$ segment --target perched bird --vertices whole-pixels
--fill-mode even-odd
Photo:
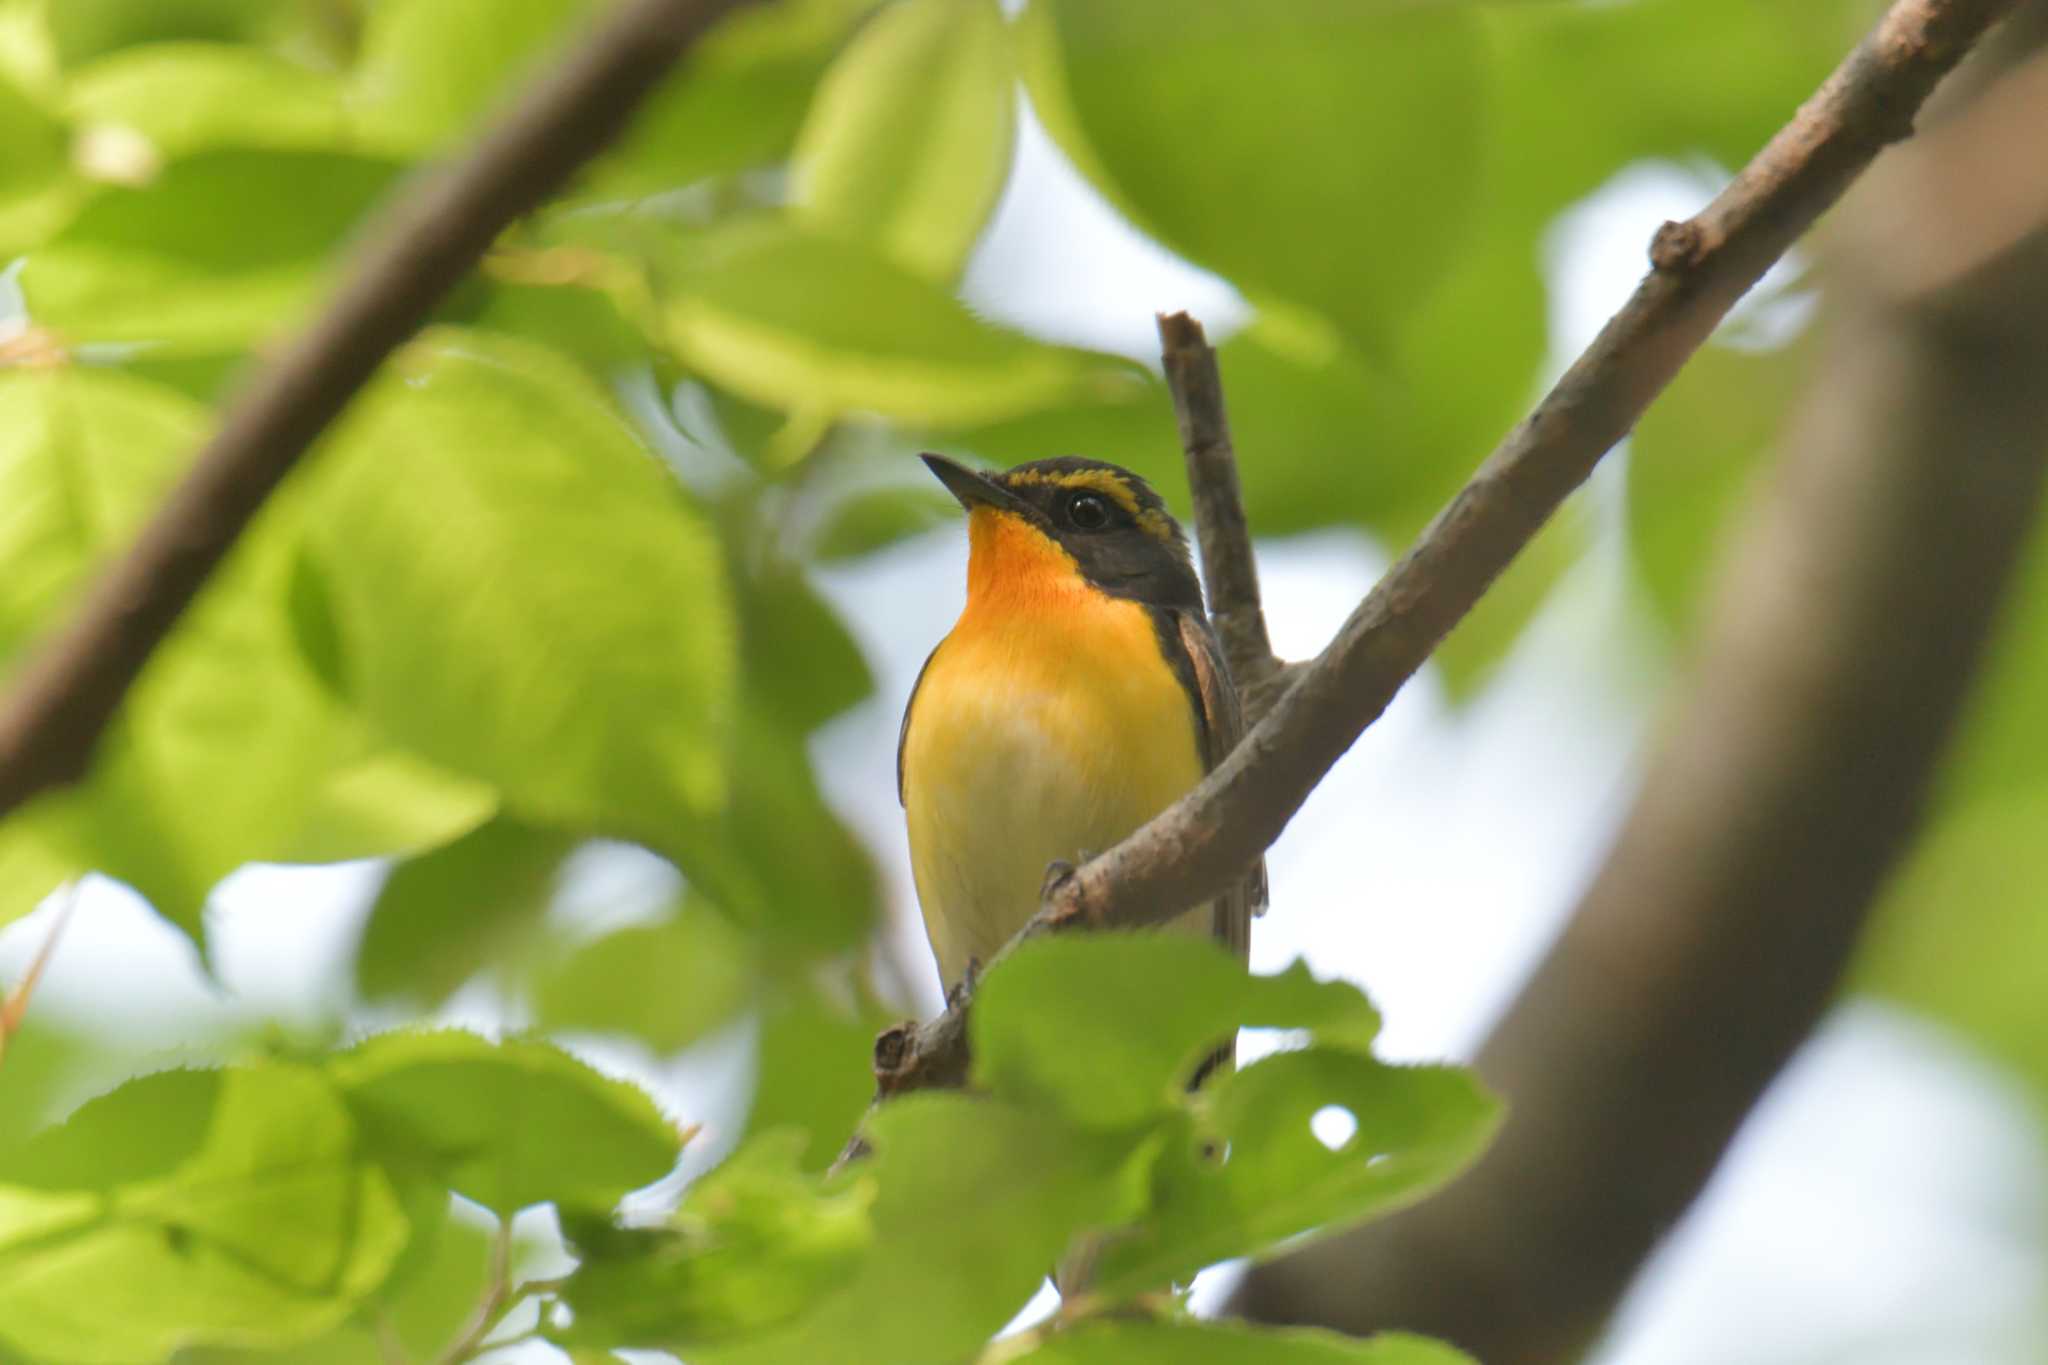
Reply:
[[[1077,457],[1045,459],[986,474],[929,453],[923,460],[968,512],[970,550],[966,606],[954,627],[928,658],[911,695],[898,740],[898,789],[906,814],[915,885],[943,983],[950,992],[975,963],[986,964],[1035,911],[1051,863],[1077,863],[1111,847],[1193,787],[1234,746],[1243,728],[1238,700],[1207,618],[1184,534],[1145,480],[1114,465]],[[1250,915],[1264,908],[1263,865],[1209,906],[1197,907],[1171,927],[1212,934],[1244,956]]]

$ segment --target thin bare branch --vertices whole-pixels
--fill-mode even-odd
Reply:
[[[45,936],[20,980],[0,1000],[0,1061],[4,1061],[13,1038],[19,1032],[35,992],[52,958],[63,933],[75,909],[78,885],[74,880],[63,888],[60,901]]]
[[[536,205],[614,138],[679,57],[721,16],[745,0],[628,0],[558,66],[535,83],[462,161],[420,180],[384,213],[342,286],[313,326],[259,372],[130,551],[100,580],[75,620],[24,667],[0,708],[0,817],[41,792],[81,778],[101,734],[152,654],[276,486],[394,348],[410,337],[509,223]]]
[[[1263,715],[1275,695],[1269,687],[1283,666],[1272,651],[1263,612],[1251,537],[1244,509],[1217,358],[1198,321],[1184,312],[1157,317],[1164,372],[1173,399],[1185,456],[1212,622],[1250,722]]]
[[[1628,430],[1735,303],[1888,145],[1907,136],[1929,92],[2016,0],[1900,0],[1750,164],[1696,218],[1662,226],[1651,246],[1652,269],[1628,302],[1539,405],[1499,446],[1235,750],[1194,791],[1128,838],[1057,883],[1020,939],[1077,927],[1140,927],[1161,924],[1214,895],[1271,845],[1307,796],[1542,524]],[[972,993],[962,993],[936,1021],[892,1030],[877,1044],[878,1091],[885,1094],[960,1082],[967,1072],[965,1013]]]

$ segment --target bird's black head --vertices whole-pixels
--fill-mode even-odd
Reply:
[[[1152,605],[1201,609],[1201,591],[1183,531],[1145,479],[1119,466],[1073,455],[1027,462],[1001,472],[979,473],[933,453],[922,457],[935,474],[970,512],[980,507],[1021,518],[1045,534],[1069,554],[1086,580],[1106,593]]]

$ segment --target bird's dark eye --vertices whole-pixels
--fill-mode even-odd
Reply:
[[[1102,530],[1110,525],[1112,518],[1110,506],[1102,496],[1092,493],[1080,493],[1072,496],[1067,505],[1067,517],[1076,529],[1085,532]]]

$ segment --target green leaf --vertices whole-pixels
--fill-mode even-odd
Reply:
[[[588,943],[542,969],[533,987],[538,1024],[547,1030],[625,1033],[639,1039],[659,1054],[677,1051],[734,1019],[752,997],[756,970],[754,946],[709,906],[693,905],[655,923],[629,926]]]
[[[67,84],[66,103],[72,118],[85,127],[114,125],[143,135],[161,157],[175,157],[220,146],[337,149],[349,142],[350,127],[339,83],[330,75],[241,44],[163,43],[125,49],[79,69]]]
[[[288,510],[275,509],[251,529],[145,670],[99,748],[88,783],[40,801],[10,824],[32,828],[55,864],[97,868],[132,884],[166,916],[196,937],[204,896],[218,879],[243,862],[282,855],[299,837],[313,796],[349,733],[345,721],[298,664],[284,611]],[[35,642],[68,612],[91,574],[127,542],[206,429],[206,410],[166,388],[106,371],[67,367],[0,374],[0,570],[0,674],[12,670]]]
[[[364,925],[354,960],[358,992],[370,999],[402,997],[424,1010],[434,1009],[474,974],[505,958],[534,937],[552,899],[562,864],[578,842],[574,837],[501,818],[483,825],[451,843],[399,864],[385,881]]]
[[[1167,1116],[1182,1104],[1186,1085],[1201,1061],[1241,1025],[1315,1029],[1325,1042],[1364,1051],[1377,1033],[1379,1017],[1363,994],[1345,982],[1318,982],[1300,962],[1278,977],[1251,976],[1224,948],[1208,940],[1155,934],[1095,934],[1031,942],[989,971],[979,990],[971,1022],[976,1082],[998,1095],[1053,1105],[1082,1125],[1112,1129]]]
[[[28,215],[66,176],[69,169],[69,132],[57,116],[8,77],[0,73],[0,147],[5,149],[0,155],[0,243],[10,243],[16,215]],[[28,224],[24,221],[22,235],[27,235]]]
[[[1789,8],[1750,2],[1704,6],[1685,0],[1635,0],[1626,4],[1590,5],[1500,4],[1474,7],[1493,34],[1500,107],[1513,113],[1497,122],[1503,211],[1534,224],[1592,190],[1625,165],[1641,159],[1707,154],[1728,167],[1746,163],[1867,28],[1871,8],[1857,0],[1828,0]]]
[[[55,0],[42,6],[60,59],[68,67],[131,46],[180,40],[230,42],[261,38],[274,30],[290,8],[269,0]]]
[[[1997,634],[1983,664],[1976,690],[1960,731],[1945,762],[1941,782],[1941,803],[1956,806],[1978,798],[2030,792],[2048,784],[2048,709],[2041,704],[2048,691],[2048,533],[2037,527],[2002,612]]]
[[[1002,189],[1011,156],[1015,102],[1009,36],[996,0],[905,0],[885,8],[866,24],[821,81],[793,155],[798,214],[819,228],[859,236],[911,273],[942,283],[954,279]]]
[[[404,1258],[376,1295],[374,1312],[363,1312],[328,1334],[275,1351],[222,1347],[181,1350],[175,1365],[355,1365],[386,1358],[379,1332],[386,1329],[413,1360],[432,1360],[458,1335],[482,1295],[489,1271],[490,1237],[470,1216],[455,1217],[450,1196],[437,1188],[425,1188],[407,1205],[415,1233]]]
[[[1129,1215],[1136,1189],[1126,1175],[1127,1143],[1082,1134],[1042,1112],[962,1095],[916,1094],[896,1100],[876,1113],[868,1127],[875,1155],[840,1179],[872,1186],[873,1247],[854,1277],[786,1328],[727,1343],[690,1346],[692,1365],[803,1361],[810,1365],[940,1365],[970,1356],[1028,1300],[1064,1249],[1075,1226]]]
[[[389,1178],[362,1159],[347,1109],[318,1070],[265,1064],[219,1072],[176,1072],[143,1078],[90,1105],[0,1162],[0,1338],[28,1354],[151,1365],[186,1344],[286,1345],[336,1326],[388,1276],[410,1233]]]
[[[692,1187],[678,1212],[660,1229],[570,1229],[584,1260],[565,1288],[564,1298],[575,1315],[568,1341],[627,1346],[658,1340],[673,1343],[719,1342],[775,1328],[796,1318],[856,1274],[873,1234],[868,1208],[875,1194],[872,1183],[858,1180],[828,1188],[798,1167],[805,1135],[785,1130],[756,1137]]]
[[[627,1082],[608,1078],[558,1048],[537,1041],[492,1042],[459,1030],[381,1034],[335,1057],[328,1067],[364,1129],[370,1148],[396,1169],[429,1172],[462,1195],[504,1216],[549,1201],[564,1210],[604,1214],[625,1194],[667,1175],[681,1150],[681,1136],[645,1093]]]
[[[748,575],[736,568],[745,672],[754,701],[794,732],[806,733],[869,696],[874,682],[858,645],[828,604],[817,594],[800,570],[790,564],[769,564]]]
[[[368,11],[362,35],[355,94],[367,138],[404,156],[430,154],[473,131],[481,119],[494,111],[549,58],[568,47],[600,9],[589,0],[382,0]]]
[[[1957,1030],[2030,1083],[2038,1095],[2048,1096],[2048,995],[2041,990],[2040,965],[2048,951],[2048,848],[2040,837],[2048,819],[2048,781],[1979,798],[1952,811],[1924,836],[1906,866],[1893,880],[1861,953],[1856,978],[1858,986],[1926,1013]]]
[[[827,563],[859,558],[959,518],[959,504],[943,491],[911,486],[872,486],[858,489],[837,499],[806,545],[808,554]]]
[[[1711,345],[1699,351],[1645,414],[1631,439],[1627,467],[1627,507],[1630,549],[1653,601],[1666,621],[1680,632],[1692,626],[1722,535],[1779,433],[1793,398],[1803,390],[1811,364],[1810,345],[1766,352]]]
[[[1580,502],[1568,501],[1521,550],[1468,614],[1453,629],[1430,656],[1455,701],[1471,698],[1485,685],[1556,586],[1583,553],[1588,539]]]
[[[29,256],[20,281],[33,319],[72,342],[139,343],[185,355],[237,351],[259,343],[308,312],[336,268],[336,251],[399,173],[394,163],[334,152],[235,149],[206,151],[171,163],[143,186],[105,188],[85,205],[58,239]]]
[[[875,1035],[896,1020],[873,1009],[855,1010],[814,985],[805,984],[765,1003],[760,1022],[755,1091],[746,1124],[749,1135],[791,1129],[808,1133],[810,1142],[798,1157],[805,1170],[822,1171],[836,1158],[874,1096],[871,1066]]]
[[[615,834],[660,846],[716,810],[724,795],[725,732],[734,696],[735,631],[718,549],[709,528],[599,390],[570,362],[540,347],[491,334],[438,329],[405,351],[328,442],[312,497],[323,512],[309,539],[330,607],[343,690],[392,740],[442,766],[497,786],[511,813],[545,826]]]
[[[1277,1255],[1280,1242],[1316,1231],[1329,1232],[1413,1201],[1460,1170],[1483,1148],[1497,1121],[1498,1107],[1466,1072],[1448,1068],[1388,1066],[1347,1048],[1321,1046],[1269,1056],[1214,1083],[1206,1126],[1199,1137],[1189,1128],[1169,1139],[1152,1171],[1152,1212],[1143,1222],[1109,1239],[1099,1258],[1094,1289],[1113,1298],[1188,1279],[1203,1267],[1231,1257]],[[1349,1139],[1333,1151],[1310,1127],[1315,1114],[1332,1107],[1346,1111],[1358,1125]],[[1228,1150],[1228,1159],[1217,1163],[1214,1150]]]
[[[1298,0],[1250,8],[1230,0],[1036,0],[1025,15],[1027,80],[1040,117],[1073,162],[1143,228],[1177,251],[1252,292],[1319,309],[1369,349],[1384,349],[1394,326],[1425,300],[1434,281],[1456,262],[1476,205],[1477,169],[1489,122],[1484,31],[1466,6]]]
[[[1242,1365],[1245,1361],[1263,1365],[1471,1365],[1471,1358],[1442,1343],[1406,1334],[1388,1333],[1362,1339],[1322,1330],[1272,1328],[1232,1322],[1150,1321],[1097,1317],[1056,1333],[1035,1349],[1007,1359],[1017,1365]]]
[[[818,81],[859,18],[875,7],[875,0],[781,0],[773,5],[744,8],[725,19],[694,48],[685,66],[654,94],[618,146],[594,165],[587,179],[592,194],[634,196],[678,188],[709,177],[784,160],[796,138]]]
[[[373,748],[366,739],[361,751],[338,760],[311,795],[301,831],[277,856],[279,861],[315,863],[341,862],[376,856],[409,855],[436,848],[477,828],[497,812],[498,795],[490,786],[446,771],[402,750]]]
[[[830,415],[865,412],[942,425],[983,424],[1091,393],[1112,392],[1130,382],[1128,366],[1110,359],[1038,343],[983,323],[940,287],[905,271],[852,241],[806,233],[786,223],[766,220],[742,223],[681,242],[665,280],[664,317],[669,340],[684,363],[748,400],[786,409]]]
[[[881,915],[877,873],[870,852],[834,814],[820,793],[803,737],[751,701],[743,706],[729,736],[731,785],[727,805],[712,818],[679,824],[649,846],[673,853],[698,890],[751,933],[773,940],[782,954],[806,956],[836,954],[865,943]]]

